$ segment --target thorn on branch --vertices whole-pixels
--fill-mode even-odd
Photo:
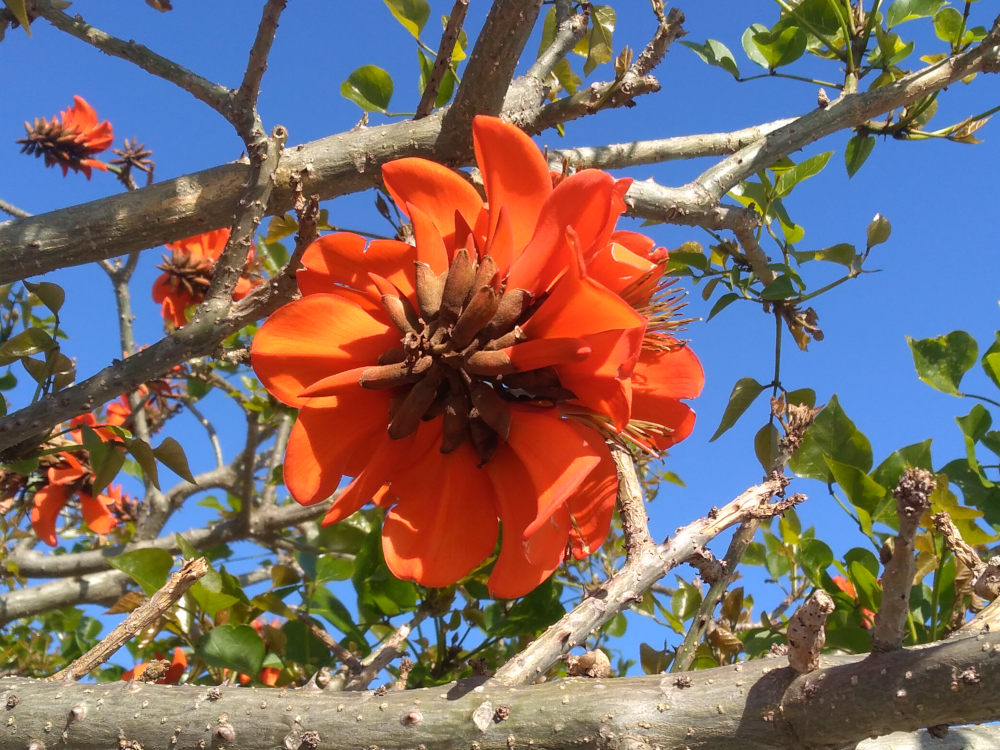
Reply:
[[[816,590],[795,613],[789,621],[787,632],[788,650],[788,658],[790,666],[802,675],[818,669],[820,652],[826,640],[825,625],[828,615],[834,611],[835,605],[829,594],[822,590]]]
[[[717,559],[709,550],[703,547],[698,547],[691,556],[683,561],[689,564],[697,570],[702,580],[711,585],[722,578],[725,574],[727,567],[726,563]]]
[[[605,678],[611,675],[612,670],[610,660],[606,653],[600,649],[595,649],[578,656],[568,656],[566,660],[569,676],[581,676],[591,678]]]

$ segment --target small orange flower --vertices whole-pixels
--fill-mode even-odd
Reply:
[[[186,656],[182,648],[175,647],[170,665],[159,679],[155,680],[155,684],[177,684],[188,665]],[[120,679],[126,681],[140,678],[149,667],[149,663],[143,662],[138,664],[132,669],[123,673]],[[154,654],[158,660],[164,660],[163,654],[158,652]]]
[[[204,298],[214,275],[215,265],[224,250],[230,235],[230,229],[222,228],[165,245],[172,253],[170,257],[163,256],[164,263],[157,267],[165,272],[155,281],[152,292],[153,300],[161,304],[162,316],[166,322],[177,329],[187,322],[187,308],[199,304]],[[243,299],[260,281],[244,277],[238,281],[233,293],[233,300]],[[246,263],[251,264],[254,258],[252,247]]]
[[[500,549],[488,582],[495,597],[524,595],[552,573],[568,550],[582,558],[602,544],[609,530],[618,478],[604,435],[617,432],[654,453],[689,435],[695,415],[681,400],[699,394],[704,377],[696,355],[672,336],[676,305],[661,277],[663,252],[641,234],[614,231],[630,181],[587,169],[553,183],[545,158],[526,134],[497,118],[477,117],[473,126],[474,146],[488,202],[462,176],[436,163],[411,157],[386,164],[382,173],[387,190],[412,223],[415,245],[342,233],[322,237],[306,250],[298,280],[303,297],[279,309],[259,330],[252,347],[252,365],[268,391],[299,411],[284,460],[284,479],[295,500],[308,505],[331,497],[345,475],[355,478],[335,499],[323,524],[341,520],[372,499],[387,509],[382,536],[386,563],[397,576],[429,586],[449,586],[493,554],[502,522]]]
[[[71,450],[59,453],[61,461],[58,465],[50,467],[47,472],[47,483],[35,492],[29,519],[38,538],[50,546],[58,544],[55,528],[58,515],[73,496],[78,496],[84,521],[93,532],[106,535],[118,524],[109,507],[124,503],[120,486],[110,487],[107,494],[93,495],[93,482],[94,476],[89,467],[84,467]]]
[[[123,395],[116,400],[108,403],[105,409],[105,416],[101,420],[92,412],[80,415],[71,419],[69,424],[74,429],[69,433],[71,438],[79,444],[83,442],[80,426],[86,426],[92,428],[100,439],[105,442],[120,440],[113,430],[106,429],[110,426],[120,427],[127,424],[132,416],[127,396]]]
[[[107,172],[107,165],[90,157],[109,148],[113,140],[112,124],[107,121],[99,122],[95,111],[86,100],[79,96],[74,96],[74,105],[50,120],[37,117],[32,124],[25,122],[27,136],[16,141],[22,145],[22,152],[43,157],[46,166],[59,165],[65,177],[69,169],[82,172],[89,179],[93,167]]]
[[[857,596],[855,588],[853,584],[842,576],[834,576],[832,580],[839,590],[846,594],[857,602]],[[862,624],[864,628],[869,629],[874,626],[874,619],[875,613],[871,610],[864,608],[860,608],[862,619]]]

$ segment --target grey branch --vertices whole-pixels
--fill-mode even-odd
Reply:
[[[385,694],[255,689],[221,687],[209,698],[207,686],[162,686],[151,684],[65,684],[18,678],[0,679],[0,702],[7,704],[4,746],[24,748],[38,741],[53,741],[82,750],[127,746],[194,748],[218,746],[221,722],[232,732],[224,744],[249,750],[279,747],[322,747],[331,750],[377,747],[479,748],[483,750],[508,750],[515,747],[565,748],[688,747],[697,750],[766,750],[770,748],[838,748],[893,731],[913,732],[924,727],[996,719],[1000,703],[1000,632],[870,656],[824,657],[818,670],[802,676],[773,658],[690,673],[682,686],[673,674],[617,679],[575,678],[516,688],[470,682]],[[490,721],[473,722],[476,709],[486,704],[507,707]]]

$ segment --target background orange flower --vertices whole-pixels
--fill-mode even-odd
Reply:
[[[93,167],[107,172],[107,165],[90,157],[109,148],[113,141],[113,128],[109,121],[99,121],[95,111],[86,100],[79,96],[74,96],[74,105],[50,120],[37,117],[32,124],[25,122],[26,137],[17,141],[22,145],[22,152],[42,157],[46,166],[59,165],[65,177],[69,169],[82,172],[89,179]]]

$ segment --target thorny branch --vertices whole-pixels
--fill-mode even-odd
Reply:
[[[419,119],[426,116],[433,110],[444,76],[452,64],[452,53],[459,36],[468,8],[469,0],[456,0],[449,16],[447,24],[440,41],[438,51],[430,74],[427,78],[424,90],[415,112],[414,119]]]

